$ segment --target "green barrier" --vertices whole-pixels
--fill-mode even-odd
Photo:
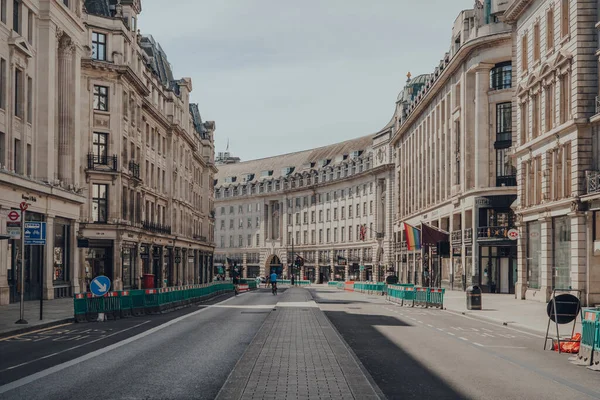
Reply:
[[[442,309],[443,307],[443,303],[444,299],[445,289],[441,288],[430,288],[429,291],[428,307],[434,307]]]
[[[328,284],[328,286],[337,286],[338,282],[334,281],[329,281]]]
[[[416,305],[423,306],[427,308],[428,306],[429,295],[429,291],[428,288],[424,287],[418,287],[416,288],[415,289],[415,294],[413,302],[413,306]]]
[[[337,289],[344,290],[345,288],[345,282],[341,281],[343,282],[338,282],[336,283],[336,287]]]
[[[582,330],[579,353],[575,356],[568,359],[575,364],[580,365],[589,366],[591,369],[600,370],[600,309],[585,309],[582,313]]]

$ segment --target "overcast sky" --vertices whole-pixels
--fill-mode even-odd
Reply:
[[[199,103],[203,120],[216,120],[216,151],[224,151],[229,138],[229,150],[244,161],[317,147],[377,132],[391,119],[397,95],[405,83],[408,70],[414,75],[432,72],[450,46],[451,28],[458,13],[473,6],[473,0],[172,0],[143,0],[139,27],[144,34],[152,34],[166,52],[176,78],[191,77],[193,81],[192,101]]]

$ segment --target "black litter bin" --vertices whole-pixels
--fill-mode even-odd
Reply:
[[[479,286],[474,285],[468,287],[466,291],[467,310],[482,310],[482,301],[481,294],[482,292]]]

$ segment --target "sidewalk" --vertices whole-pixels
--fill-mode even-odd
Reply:
[[[74,315],[73,302],[73,298],[63,298],[54,300],[45,300],[43,306],[43,320],[38,319],[40,315],[39,308],[40,300],[28,301],[25,302],[25,308],[24,317],[29,323],[25,325],[14,324],[20,317],[20,304],[16,303],[0,306],[0,337],[3,337],[31,330],[40,329],[50,326],[68,322],[72,320]]]
[[[444,297],[444,307],[449,311],[459,312],[471,317],[480,317],[495,322],[518,328],[522,328],[544,334],[546,333],[548,322],[548,317],[546,311],[547,304],[540,302],[528,300],[516,300],[514,294],[482,294],[482,310],[466,310],[466,292],[446,290]],[[560,335],[571,335],[572,323],[570,324],[560,325]],[[556,336],[556,327],[554,323],[551,323],[550,330],[550,334]],[[581,321],[579,317],[575,328],[575,332],[581,332]]]
[[[293,287],[280,294],[279,301],[228,378],[216,399],[352,399],[376,399],[380,398],[373,386],[359,365],[329,321],[318,307],[306,289]]]

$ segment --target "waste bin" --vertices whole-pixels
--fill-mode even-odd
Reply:
[[[143,288],[146,289],[150,289],[154,288],[154,275],[152,274],[144,274],[143,277]]]
[[[482,301],[481,294],[482,292],[479,286],[474,285],[468,287],[466,291],[467,310],[482,310]]]

